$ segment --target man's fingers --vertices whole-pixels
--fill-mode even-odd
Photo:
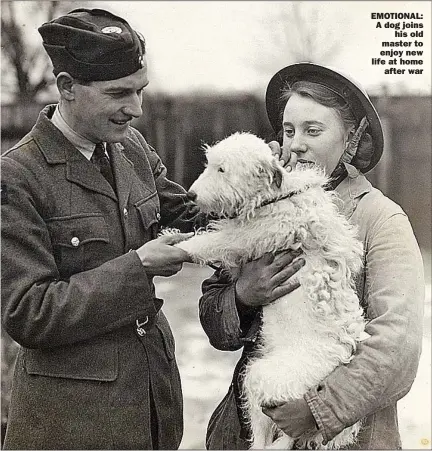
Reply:
[[[165,277],[169,277],[173,275],[178,273],[182,268],[182,263],[175,265],[169,265],[171,266],[160,270],[160,273],[157,275],[160,276]]]
[[[194,231],[189,233],[178,233],[171,235],[163,235],[157,239],[161,242],[168,245],[172,245],[181,242],[190,238],[194,235]]]

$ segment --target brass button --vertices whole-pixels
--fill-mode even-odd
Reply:
[[[126,218],[128,216],[128,212],[127,208],[124,208],[123,213]]]
[[[77,247],[79,246],[80,242],[79,238],[77,237],[73,237],[71,240],[71,242],[72,246]]]
[[[160,213],[158,212],[156,215],[157,220],[159,221],[161,217]]]

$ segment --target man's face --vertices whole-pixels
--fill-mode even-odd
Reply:
[[[68,118],[69,125],[79,134],[96,143],[101,141],[110,142],[122,142],[126,137],[128,128],[132,119],[141,116],[142,92],[148,83],[147,66],[146,59],[144,56],[144,66],[136,72],[128,76],[114,80],[102,81],[97,81],[84,85],[73,82],[74,100],[69,103],[70,108]]]
[[[293,94],[288,101],[285,108],[283,118],[283,147],[287,147],[298,155],[298,162],[307,161],[312,162],[324,168],[328,176],[332,173],[344,151],[348,137],[348,133],[345,129],[343,121],[335,109],[324,106],[310,98],[301,96],[297,94]]]

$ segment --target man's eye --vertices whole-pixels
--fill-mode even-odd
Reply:
[[[125,95],[124,94],[123,92],[111,92],[110,95],[111,97],[116,98],[121,98]]]
[[[290,129],[285,129],[284,132],[287,137],[291,137],[294,136],[294,130]]]
[[[308,134],[312,135],[313,136],[319,135],[321,132],[321,130],[316,128],[309,128],[308,130]]]

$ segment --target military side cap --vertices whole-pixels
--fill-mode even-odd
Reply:
[[[80,8],[69,12],[65,15],[43,24],[38,30],[43,39],[43,45],[53,64],[53,72],[56,76],[61,72],[68,72],[71,76],[86,81],[96,81],[111,80],[128,76],[143,67],[143,56],[145,52],[145,43],[144,38],[131,28],[127,21],[105,10]]]

